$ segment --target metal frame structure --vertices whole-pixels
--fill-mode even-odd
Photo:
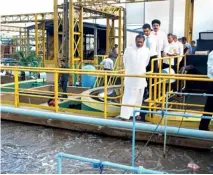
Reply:
[[[64,0],[64,4],[58,6],[58,0],[54,0],[54,12],[25,14],[11,15],[1,15],[1,24],[16,23],[20,23],[35,22],[35,29],[36,53],[37,57],[40,53],[45,59],[45,21],[52,20],[54,19],[54,60],[53,60],[56,65],[58,64],[58,58],[64,58],[68,63],[71,68],[76,68],[83,63],[83,19],[92,19],[105,18],[107,23],[106,40],[106,54],[108,54],[115,43],[115,39],[118,38],[118,49],[119,55],[118,68],[121,64],[121,55],[123,51],[125,44],[125,18],[125,13],[123,8],[118,6],[111,6],[115,4],[136,3],[141,2],[168,1],[166,0],[68,0]],[[192,37],[193,25],[193,20],[194,0],[185,0],[186,4],[185,11],[185,35],[190,41]],[[118,20],[118,34],[115,34],[115,21]],[[41,34],[37,31],[41,29],[38,28],[38,23],[44,23],[41,30]],[[62,43],[59,48],[59,36],[57,35],[62,35]],[[59,32],[58,27],[63,26],[63,32]],[[4,28],[4,30],[9,31],[15,29],[8,29]],[[39,41],[39,36],[43,36],[41,37],[41,41]]]

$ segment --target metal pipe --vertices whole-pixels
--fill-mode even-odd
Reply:
[[[136,118],[135,120],[136,116],[135,114],[136,114],[134,111],[133,117],[133,121],[132,136],[132,167],[136,166],[134,165],[135,161],[135,131],[136,133],[135,129],[136,131],[135,126]]]
[[[30,109],[17,108],[9,106],[2,105],[0,109],[1,112],[6,112],[15,113],[21,115],[29,115],[31,116],[44,118],[51,119],[56,119],[66,121],[72,121],[78,123],[92,124],[100,126],[104,126],[122,128],[132,129],[133,124],[132,123],[132,122],[119,121],[107,119],[108,120],[97,118],[80,116],[67,114],[55,113],[43,111],[29,110]],[[175,127],[167,127],[167,133],[173,135],[177,135],[177,131],[180,130],[179,131],[178,136],[191,137],[203,139],[208,139],[213,140],[213,132],[203,131],[199,130],[182,128],[179,130],[179,128]],[[153,132],[156,128],[156,124],[136,123],[135,126],[137,130]],[[161,133],[165,132],[164,131],[164,126],[159,126],[156,132]],[[163,114],[160,112],[155,112],[155,114]],[[144,112],[149,113],[152,111],[146,111],[142,110]],[[175,113],[172,113],[166,112],[170,114],[168,115],[173,114]]]
[[[189,93],[175,92],[167,92],[167,94],[174,94],[179,95],[183,95],[187,96],[185,95],[194,96],[205,96],[203,97],[208,96],[213,96],[213,94],[199,93]]]
[[[185,113],[186,114],[181,114],[169,112],[164,111],[156,112],[144,110],[136,110],[136,112],[148,113],[161,115],[164,114],[164,115],[177,116],[188,118],[188,117],[195,118],[202,118],[209,119],[213,119],[212,117],[206,116],[197,116]]]
[[[102,161],[97,159],[93,159],[79,156],[77,156],[69,154],[62,153],[58,153],[56,156],[57,162],[57,173],[60,174],[61,174],[61,159],[64,158],[77,160],[79,161],[92,163],[94,165],[102,165],[112,167],[116,169],[120,169],[124,170],[131,171],[135,172],[139,174],[167,174],[166,172],[162,172],[148,169],[146,169],[142,167],[133,167],[125,165],[114,163],[106,161]]]

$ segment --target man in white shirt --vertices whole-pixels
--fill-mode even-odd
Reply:
[[[146,70],[147,72],[151,71],[151,63],[152,59],[157,58],[161,51],[160,50],[157,46],[157,39],[156,35],[152,34],[151,31],[151,26],[148,24],[144,24],[142,28],[143,30],[143,32],[145,36],[145,45],[148,49],[149,47],[150,53],[150,61],[148,65]],[[157,72],[158,68],[158,63],[156,60],[154,63],[154,70],[152,71]]]
[[[130,74],[137,75],[145,75],[146,71],[146,68],[148,64],[150,59],[150,55],[149,50],[144,44],[146,38],[142,35],[137,35],[135,40],[136,44],[126,48],[124,53],[123,60],[125,71],[125,75],[132,75]],[[122,100],[122,104],[136,105],[140,106],[142,103],[143,96],[145,87],[147,86],[147,83],[145,78],[130,77],[125,77],[124,80],[124,92]],[[133,111],[136,109],[140,110],[139,109],[141,108],[134,107],[130,107],[122,106],[121,109],[120,119],[126,120],[130,119],[131,116],[133,116]],[[139,113],[137,113],[137,116],[139,116]]]
[[[105,59],[99,64],[104,65],[104,70],[113,70],[113,63],[112,59],[108,57],[108,58]]]
[[[179,50],[179,49],[178,45],[174,42],[173,38],[173,34],[169,33],[171,34],[168,34],[168,42],[169,44],[165,47],[164,52],[164,56],[167,57],[175,56],[180,55]],[[174,70],[176,73],[177,69],[176,71],[177,63],[177,59],[172,58],[171,61],[171,66]],[[163,69],[168,68],[169,66],[169,60],[167,59],[165,60],[163,60],[162,70]]]
[[[211,51],[208,57],[207,68],[207,74],[210,79],[213,79],[213,51]],[[208,96],[206,102],[204,109],[204,112],[208,112],[213,113],[213,96]],[[209,124],[211,120],[209,119],[201,119],[199,127],[199,130],[207,130],[208,132],[209,128]],[[209,82],[208,90],[208,94],[213,94],[213,82]],[[213,115],[204,114],[204,116],[211,116]]]
[[[183,55],[183,49],[184,51],[183,46],[182,42],[181,42],[177,40],[177,36],[175,35],[173,35],[174,42],[178,45],[179,53],[181,55]]]
[[[152,22],[152,27],[154,31],[152,31],[152,34],[156,35],[157,39],[157,47],[159,47],[159,48],[161,52],[162,53],[158,53],[158,58],[163,57],[163,52],[165,48],[168,44],[167,37],[166,33],[160,30],[161,21],[157,19],[154,19]]]

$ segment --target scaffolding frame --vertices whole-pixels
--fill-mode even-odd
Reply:
[[[120,67],[122,62],[121,57],[124,49],[125,43],[125,36],[126,32],[125,21],[126,18],[124,9],[121,7],[111,5],[114,4],[135,3],[140,2],[168,1],[166,0],[100,0],[68,0],[63,1],[68,5],[62,4],[58,6],[58,0],[54,0],[54,12],[38,13],[25,14],[11,15],[1,15],[1,24],[16,23],[20,23],[35,22],[35,27],[39,23],[44,22],[50,20],[54,20],[54,61],[55,65],[58,65],[58,60],[62,58],[66,60],[68,64],[71,68],[75,68],[75,65],[81,65],[83,62],[83,19],[94,19],[105,18],[107,22],[106,41],[106,54],[109,54],[111,48],[114,46],[116,37],[118,40],[118,57],[119,61],[117,66]],[[185,13],[185,35],[190,41],[192,37],[193,25],[194,0],[185,0],[186,4]],[[45,58],[45,33],[43,28],[42,31],[42,41],[39,41],[38,27],[37,26],[35,31],[36,51],[36,55],[38,56],[40,52],[39,49],[43,51],[41,53]],[[115,34],[115,20],[118,20],[118,34]],[[62,35],[62,43],[60,49],[58,43],[59,35]],[[58,29],[62,24],[63,28],[63,32],[60,33]],[[40,48],[38,43],[41,43],[42,46]],[[69,50],[69,53],[66,51]]]

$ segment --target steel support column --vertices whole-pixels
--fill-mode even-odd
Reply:
[[[123,50],[123,10],[124,9],[120,8],[119,13],[118,29],[118,66],[120,70],[122,63],[121,55]]]
[[[62,38],[63,50],[63,59],[65,60],[66,64],[68,64],[68,60],[69,54],[68,49],[69,51],[68,47],[69,49],[69,40],[68,42],[69,36],[69,32],[68,34],[69,29],[68,12],[68,0],[64,0],[63,9],[63,34]]]
[[[43,62],[43,67],[45,65],[46,53],[46,42],[45,29],[45,22],[43,22],[42,27],[42,52],[43,54],[42,58]]]
[[[82,66],[84,54],[83,49],[83,6],[80,7],[80,11],[79,14],[80,12],[79,17],[79,31],[80,35],[79,38],[80,36],[80,40],[79,43],[80,41],[79,45],[80,57],[80,62]],[[79,63],[78,61],[77,63]]]
[[[187,40],[190,42],[192,40],[193,34],[193,27],[194,11],[194,0],[185,0],[185,25],[184,34],[186,38],[187,36]]]
[[[73,0],[69,0],[69,67],[72,69],[74,69],[74,9]],[[72,75],[72,84],[74,84],[74,75]]]
[[[126,9],[123,9],[123,50],[125,50],[125,49],[127,46],[126,47],[127,43],[127,31],[126,26],[127,22],[126,13]]]
[[[111,20],[112,22],[110,33],[110,50],[113,46],[114,48],[115,42],[115,20],[113,19]]]
[[[106,55],[109,55],[110,49],[110,44],[109,40],[110,34],[110,20],[108,17],[106,20],[107,25],[106,28]]]
[[[29,54],[30,50],[30,32],[28,28],[27,30],[27,54]]]
[[[94,27],[94,55],[97,55],[97,50],[98,44],[97,46],[98,38],[97,31],[97,27]]]
[[[20,29],[19,36],[19,43],[20,51],[22,51],[22,33]]]
[[[173,29],[174,15],[174,7],[175,3],[174,0],[169,0],[169,33],[173,33]]]
[[[57,4],[58,6],[58,0],[54,0],[54,62],[57,67],[58,65],[58,9]]]

